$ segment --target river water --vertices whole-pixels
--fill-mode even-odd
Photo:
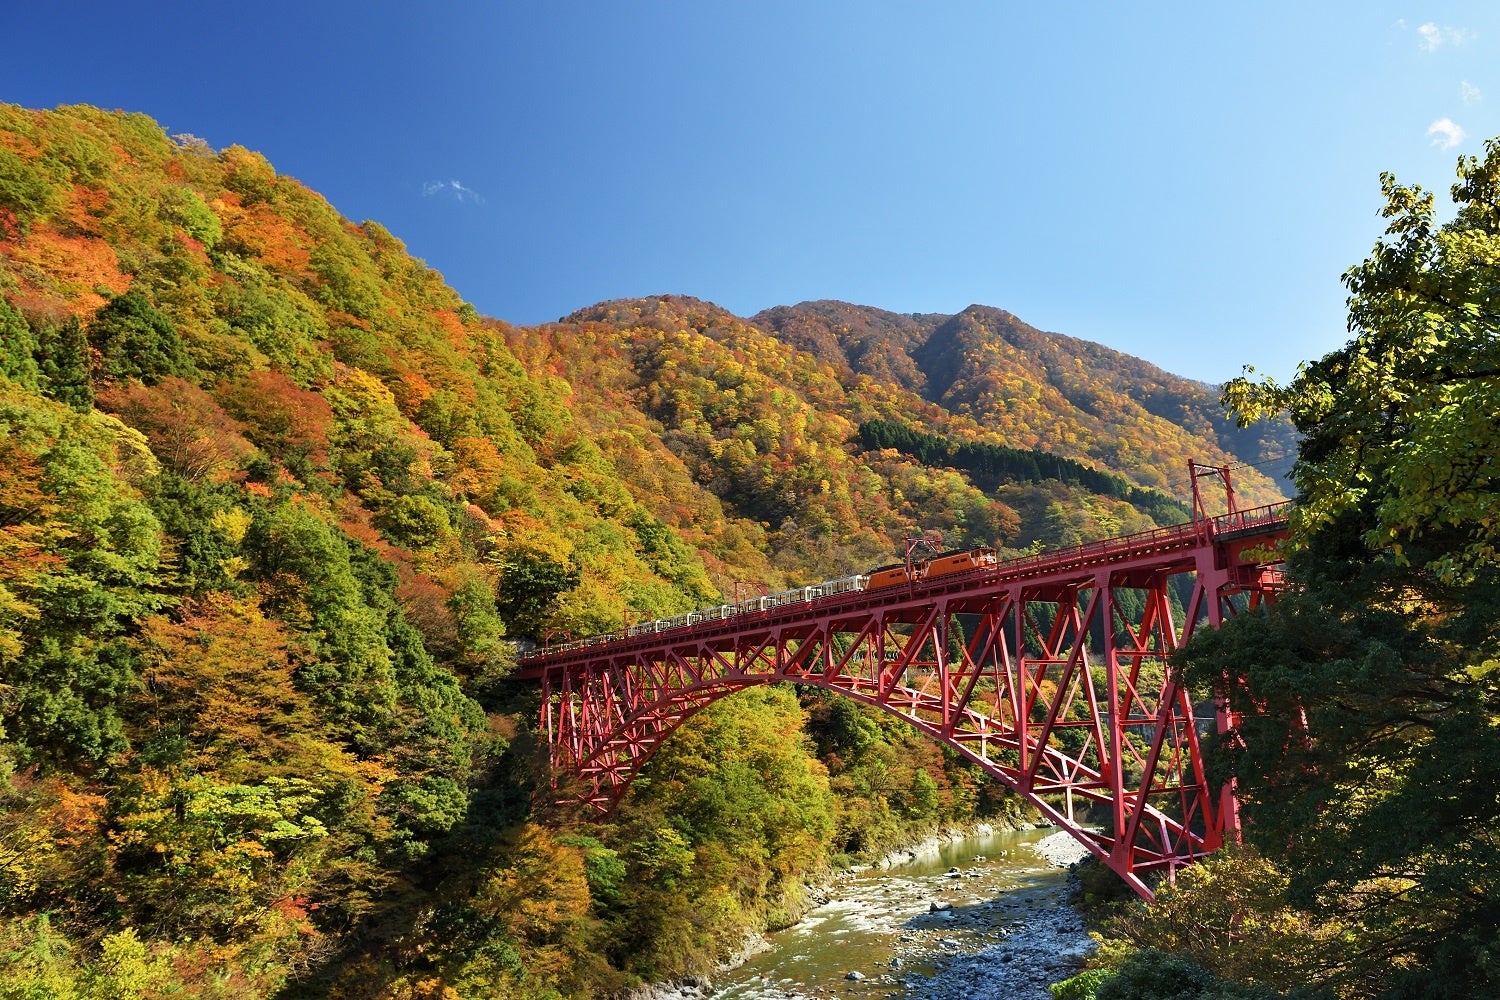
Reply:
[[[1080,916],[1067,904],[1067,872],[1042,857],[1036,845],[1050,837],[1042,849],[1054,858],[1069,853],[1053,831],[994,832],[942,845],[891,867],[862,870],[835,885],[830,901],[814,909],[798,925],[770,936],[772,948],[730,972],[701,995],[723,1000],[809,1000],[889,998],[908,1000],[1048,999],[1047,985],[1075,973],[1090,947]]]

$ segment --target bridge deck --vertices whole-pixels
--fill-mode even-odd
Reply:
[[[1045,587],[1089,581],[1099,569],[1128,570],[1136,566],[1153,573],[1173,568],[1175,554],[1185,566],[1207,544],[1233,545],[1237,548],[1251,548],[1254,542],[1285,533],[1290,503],[1279,503],[1173,526],[1169,526],[1002,561],[998,565],[912,584],[829,595],[755,611],[746,611],[637,636],[604,641],[578,640],[526,654],[516,676],[522,679],[540,679],[546,673],[585,666],[601,657],[646,650],[691,639],[710,645],[742,635],[748,627],[773,628],[811,617],[834,616],[912,598],[914,608],[938,595],[971,592],[977,601],[986,598],[991,590],[1019,582]]]
[[[1281,585],[1274,542],[1288,530],[1287,504],[1278,504],[1038,554],[918,581],[867,588],[869,577],[851,578],[696,612],[537,652],[524,659],[518,676],[541,683],[541,730],[547,737],[555,802],[606,816],[616,807],[644,763],[683,721],[716,700],[749,685],[792,681],[844,695],[894,714],[1020,794],[1042,814],[1069,831],[1148,899],[1152,872],[1171,873],[1237,836],[1238,820],[1231,790],[1210,784],[1199,748],[1204,723],[1170,658],[1195,632],[1275,597]],[[1220,729],[1234,724],[1228,705],[1215,709]],[[1107,809],[1111,820],[1099,826],[1099,809]]]

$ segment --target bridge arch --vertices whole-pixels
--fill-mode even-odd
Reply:
[[[968,742],[945,736],[941,729],[894,706],[900,703],[913,704],[923,699],[922,691],[897,685],[888,698],[805,675],[794,682],[802,686],[822,689],[894,715],[936,744],[952,751],[1022,798],[1057,827],[1067,832],[1108,865],[1111,861],[1111,839],[1099,836],[1068,796],[1060,805],[1027,786],[1017,768],[1003,764],[991,753],[1009,751],[1018,758],[1020,748],[998,731],[977,749]],[[676,729],[713,703],[748,688],[790,682],[785,678],[766,675],[708,681],[679,693],[687,697],[687,706],[665,703],[644,708],[637,721],[654,718],[659,726],[646,737],[621,731],[618,740],[629,740],[638,751],[623,757],[623,767],[611,773],[609,781],[593,782],[590,790],[560,782],[555,787],[565,805],[586,804],[604,816],[614,811],[655,752],[668,742]],[[1079,762],[1053,747],[1042,747],[1047,771],[1080,770]],[[1147,815],[1158,827],[1170,825],[1170,817],[1148,804]],[[1146,888],[1137,872],[1121,873],[1138,892]],[[985,727],[986,717],[978,716],[968,720],[975,731]],[[584,773],[573,772],[570,779],[587,782]],[[1094,772],[1092,779],[1102,783],[1104,777]],[[1078,796],[1099,801],[1095,796]],[[593,772],[586,764],[583,772]]]
[[[1206,728],[1231,724],[1226,705],[1201,718],[1167,658],[1201,626],[1213,627],[1238,608],[1274,597],[1280,578],[1268,546],[1285,528],[1284,511],[1274,509],[1209,520],[900,586],[842,592],[700,621],[686,620],[667,628],[544,654],[527,660],[522,673],[543,683],[542,713],[558,798],[605,816],[612,812],[645,762],[684,720],[739,688],[789,681],[833,691],[894,714],[1009,787],[1103,860],[1142,896],[1150,899],[1152,881],[1238,837],[1237,816],[1230,789],[1209,786],[1198,743]],[[1084,822],[1084,812],[1105,818],[1097,827]]]

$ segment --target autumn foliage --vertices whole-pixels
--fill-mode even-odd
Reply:
[[[818,306],[747,322],[698,300],[668,297],[607,303],[532,329],[483,318],[377,222],[354,223],[254,152],[168,135],[148,117],[74,106],[38,112],[0,104],[0,955],[0,993],[58,996],[582,997],[709,967],[745,928],[783,922],[800,906],[800,877],[847,853],[877,850],[927,825],[1016,812],[1017,805],[909,733],[848,706],[774,689],[728,699],[683,728],[611,828],[549,829],[531,811],[540,769],[533,691],[507,680],[519,649],[557,633],[582,636],[720,601],[742,583],[776,587],[856,572],[889,560],[909,531],[938,528],[951,544],[1036,545],[1155,522],[1131,489],[1162,494],[1184,455],[1227,460],[1227,439],[1197,415],[1177,382],[1140,396],[1120,358],[1076,349],[1109,374],[1107,386],[1059,356],[1077,345],[978,313],[897,323],[865,313],[859,337],[829,326],[838,315]],[[975,447],[1044,448],[1127,484],[1109,496],[1043,474],[994,477],[859,437],[860,426],[884,420]],[[1046,348],[1048,386],[1030,385],[1019,361]],[[1268,480],[1246,472],[1248,495],[1272,496]]]

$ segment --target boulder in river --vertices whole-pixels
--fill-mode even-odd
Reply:
[[[952,904],[945,901],[932,901],[929,905],[929,912],[932,913],[946,912],[951,910]]]
[[[866,980],[866,976],[857,970],[848,972],[845,976],[846,980],[858,982]]]

